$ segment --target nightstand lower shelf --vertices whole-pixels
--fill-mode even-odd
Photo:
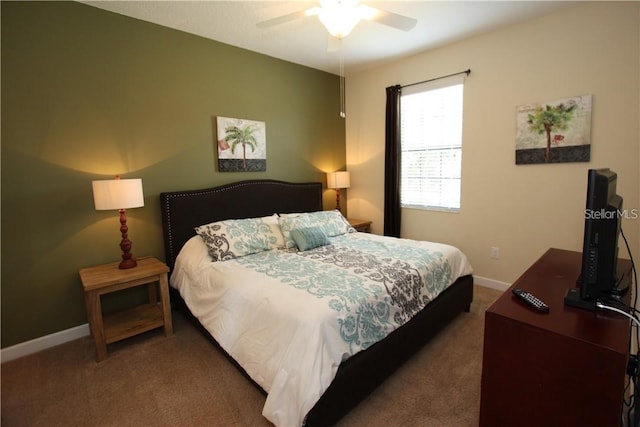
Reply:
[[[164,327],[164,321],[162,309],[157,305],[142,305],[130,309],[104,316],[104,331],[106,344],[110,344],[160,327]]]

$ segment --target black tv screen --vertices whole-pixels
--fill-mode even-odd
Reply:
[[[589,169],[588,174],[583,247],[582,258],[582,266],[578,282],[580,290],[580,298],[584,300],[594,300],[615,293],[618,280],[616,269],[618,254],[618,241],[620,233],[622,205],[623,199],[616,193],[617,174],[609,169]]]

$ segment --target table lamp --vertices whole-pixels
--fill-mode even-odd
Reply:
[[[340,211],[340,189],[350,188],[350,175],[348,171],[337,171],[327,173],[327,187],[336,190],[336,209]]]
[[[136,267],[137,263],[130,252],[132,243],[128,238],[128,229],[126,221],[125,209],[141,207],[144,206],[144,200],[142,183],[142,179],[121,179],[117,176],[112,180],[96,180],[92,182],[94,202],[96,210],[119,210],[121,227],[120,228],[122,239],[120,245],[122,252],[122,260],[119,265],[119,269],[126,269]]]

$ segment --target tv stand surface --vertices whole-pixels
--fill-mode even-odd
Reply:
[[[493,427],[508,426],[542,426],[547,425],[576,426],[618,426],[621,419],[629,342],[630,320],[619,314],[600,311],[590,311],[565,305],[564,299],[567,289],[575,287],[581,264],[581,253],[551,248],[531,266],[486,312],[480,414],[480,425]],[[532,293],[551,307],[549,314],[541,314],[521,303],[512,296],[511,289],[516,287]],[[618,272],[630,272],[632,262],[619,259]]]

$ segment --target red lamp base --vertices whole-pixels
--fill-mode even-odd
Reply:
[[[120,213],[120,221],[121,225],[120,230],[122,235],[122,239],[120,245],[122,252],[122,260],[119,265],[119,269],[127,269],[136,267],[137,263],[130,252],[132,246],[132,242],[128,238],[128,228],[126,224],[126,219],[125,210],[121,208]]]
[[[133,268],[137,266],[137,264],[136,260],[132,258],[127,258],[129,259],[123,259],[120,263],[118,267],[120,268],[118,269],[126,269]]]

